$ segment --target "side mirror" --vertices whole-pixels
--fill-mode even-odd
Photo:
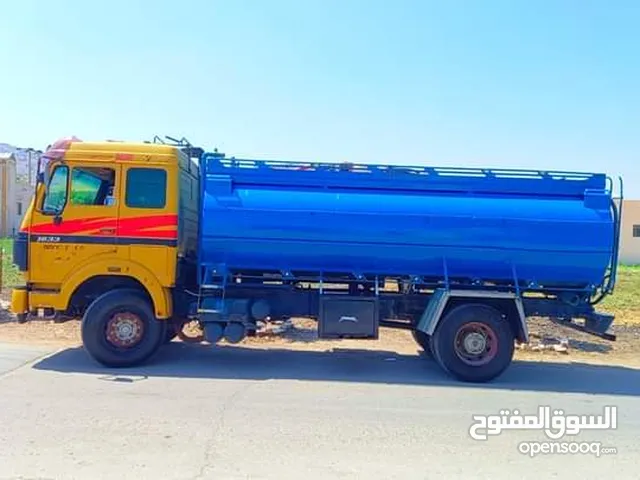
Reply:
[[[57,214],[53,217],[53,221],[54,225],[60,225],[62,222],[62,217],[58,214]]]

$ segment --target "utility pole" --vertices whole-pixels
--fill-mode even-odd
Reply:
[[[25,150],[26,154],[27,152],[28,173],[28,185],[32,186],[32,156],[33,148],[30,147]]]
[[[41,150],[35,150],[36,158],[36,166],[39,165],[40,159],[43,153]],[[36,173],[37,175],[37,172]],[[34,182],[35,184],[35,181]]]

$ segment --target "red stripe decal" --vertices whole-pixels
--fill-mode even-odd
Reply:
[[[48,222],[29,227],[23,231],[31,234],[60,235],[66,235],[77,234],[90,236],[101,235],[100,229],[111,228],[116,230],[115,236],[155,238],[177,238],[177,230],[158,230],[169,227],[177,227],[177,215],[173,215],[159,215],[143,217],[115,218],[111,217],[97,217],[86,219],[65,220],[58,225]]]
[[[121,218],[118,224],[118,234],[125,236],[130,236],[139,232],[144,229],[168,227],[177,227],[177,215],[158,215],[160,216],[146,217]]]
[[[139,231],[135,233],[131,234],[124,234],[120,233],[118,236],[122,237],[126,237],[145,238],[154,238],[173,239],[177,239],[177,231],[173,230],[153,230],[151,231]]]
[[[117,220],[118,219],[106,217],[97,217],[99,218],[85,219],[67,220],[62,222],[58,225],[53,224],[53,221],[31,226],[28,230],[30,233],[37,234],[70,234],[80,232],[86,230],[111,226],[115,227]]]
[[[117,235],[129,237],[162,238],[177,238],[177,230],[160,230],[164,227],[177,227],[177,215],[159,215],[157,216],[147,217],[121,218],[118,227]]]

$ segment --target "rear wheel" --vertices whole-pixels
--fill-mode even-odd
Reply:
[[[439,365],[446,371],[458,379],[467,382],[487,382],[501,375],[511,363],[514,352],[515,335],[507,319],[503,318],[501,312],[490,306],[482,304],[469,304],[459,306],[451,310],[440,322],[434,334],[432,343],[434,356]]]
[[[124,289],[117,289],[104,294],[99,297],[87,308],[82,321],[82,339],[84,347],[92,358],[103,365],[109,367],[128,367],[141,364],[155,354],[162,343],[166,340],[167,330],[167,322],[156,320],[152,306],[145,296],[136,290]]]

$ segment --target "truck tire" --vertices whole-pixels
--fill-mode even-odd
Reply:
[[[492,380],[502,374],[511,363],[514,352],[515,335],[511,326],[499,311],[492,307],[484,304],[465,304],[452,309],[439,323],[432,340],[433,354],[436,361],[446,372],[461,381],[480,383]]]
[[[412,330],[412,335],[417,344],[421,347],[425,355],[429,356],[433,356],[432,347],[432,338],[427,334],[419,330]]]
[[[104,366],[116,368],[136,366],[147,360],[156,353],[166,338],[166,322],[157,320],[150,302],[138,291],[129,289],[117,289],[106,293],[97,298],[87,309],[83,317],[81,328],[82,341],[85,349],[92,358]]]

